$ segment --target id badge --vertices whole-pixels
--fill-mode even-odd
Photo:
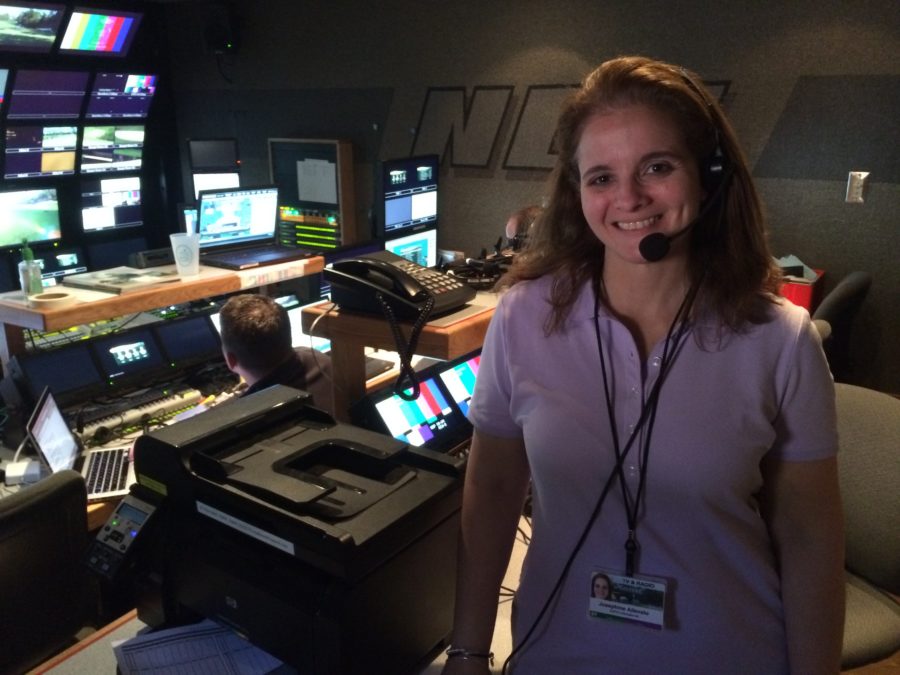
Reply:
[[[667,583],[665,579],[640,575],[630,577],[608,570],[600,569],[591,576],[589,607],[589,614],[592,618],[607,619],[637,623],[660,631],[664,625],[664,612]]]

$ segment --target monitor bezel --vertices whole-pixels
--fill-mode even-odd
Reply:
[[[379,212],[378,235],[384,239],[392,239],[428,229],[438,229],[440,220],[440,156],[436,154],[427,154],[403,158],[395,158],[383,160],[380,169]],[[435,213],[433,217],[426,220],[418,219],[399,227],[388,229],[387,217],[388,195],[393,195],[396,190],[391,190],[389,177],[391,172],[400,168],[408,169],[417,164],[428,164],[434,169],[435,199]]]

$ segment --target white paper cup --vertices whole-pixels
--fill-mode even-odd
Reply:
[[[174,259],[179,277],[199,275],[199,234],[191,233],[172,233],[170,236]]]

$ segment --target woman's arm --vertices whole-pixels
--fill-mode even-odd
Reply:
[[[451,646],[485,654],[489,652],[495,623],[500,586],[508,565],[529,481],[529,471],[523,440],[493,437],[475,430],[472,441],[465,478],[458,557],[457,590]],[[443,675],[460,675],[464,673],[488,673],[487,660],[456,657],[447,660]]]
[[[765,485],[763,497],[764,515],[773,538],[780,567],[781,587],[791,673],[815,675],[834,675],[840,671],[845,601],[843,513],[839,490],[836,458],[804,462],[771,460],[763,465]]]

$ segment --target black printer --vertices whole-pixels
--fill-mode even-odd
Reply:
[[[140,437],[135,444],[136,491],[155,506],[152,525],[135,556],[134,572],[139,588],[138,617],[151,626],[172,626],[210,617],[228,625],[299,672],[313,674],[403,674],[420,670],[450,636],[455,589],[456,553],[464,460],[412,447],[387,436],[342,423],[308,405],[308,394],[276,385]]]

